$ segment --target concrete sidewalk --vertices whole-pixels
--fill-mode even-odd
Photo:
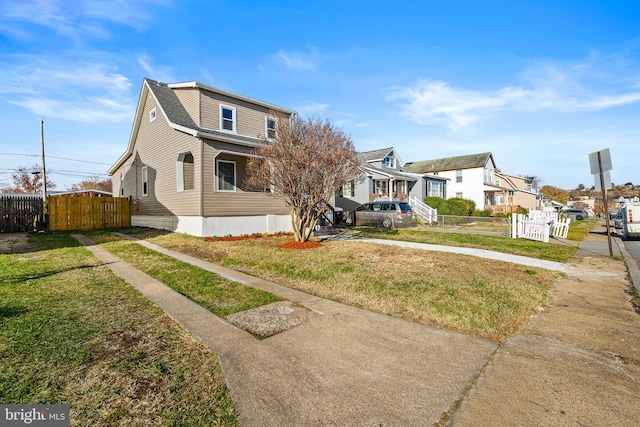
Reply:
[[[526,426],[617,426],[638,425],[640,421],[640,406],[637,401],[640,394],[640,317],[630,304],[629,285],[623,261],[610,258],[606,234],[597,232],[589,234],[580,247],[579,253],[570,263],[573,270],[582,274],[563,277],[555,284],[545,310],[530,321],[521,332],[509,338],[496,352],[492,360],[453,416],[449,424],[457,426],[511,425]],[[612,244],[619,250],[615,240]]]
[[[260,340],[213,314],[79,235],[74,236],[118,275],[130,283],[195,336],[217,353],[242,426],[362,426],[397,425],[412,426],[433,425],[461,399],[497,347],[495,343],[374,313],[316,297],[217,266],[212,267],[232,279],[282,296],[307,308],[313,314],[306,322],[270,338]],[[199,265],[203,261],[173,253],[177,257]]]
[[[523,331],[508,339],[503,345],[370,312],[316,297],[143,242],[139,243],[242,283],[277,294],[305,308],[310,312],[303,324],[261,341],[209,312],[82,237],[76,237],[116,273],[134,286],[217,353],[242,426],[372,425],[412,426],[435,425],[450,416],[450,425],[633,425],[640,419],[640,407],[636,401],[640,391],[640,318],[630,306],[623,262],[600,254],[607,237],[591,233],[584,243],[586,251],[567,264],[544,264],[568,274],[555,284],[547,307],[527,324]],[[527,257],[516,257],[509,262],[532,262]],[[490,251],[481,251],[481,256],[492,257]]]

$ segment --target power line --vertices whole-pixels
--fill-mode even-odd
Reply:
[[[73,161],[84,163],[96,164],[109,166],[113,165],[110,163],[106,163],[89,161],[85,160],[75,159],[70,158],[47,155],[46,156],[47,158],[51,158],[64,160]],[[16,156],[35,157],[39,157],[39,155],[28,154],[8,153],[0,153],[0,155],[11,155]]]

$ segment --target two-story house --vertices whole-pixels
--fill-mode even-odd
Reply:
[[[277,111],[288,116],[295,112],[284,108],[197,82],[167,83],[144,79],[126,152],[117,161],[108,172],[112,179],[114,196],[129,197],[132,202],[132,225],[171,230],[198,236],[216,236],[285,231],[291,230],[290,212],[284,203],[270,194],[268,189],[250,187],[247,183],[246,167],[255,147],[262,142],[261,137],[274,135],[276,122],[269,112]]]
[[[495,212],[509,213],[513,211],[512,207],[521,207],[530,211],[535,210],[542,210],[543,206],[542,201],[542,197],[538,191],[536,177],[526,176],[519,176],[508,174],[501,172],[496,172],[496,184],[510,191],[504,194],[511,194],[511,199],[504,199],[503,195],[496,194],[495,205],[491,207]]]
[[[423,201],[425,196],[431,195],[445,198],[447,178],[429,174],[406,172],[401,158],[393,147],[381,149],[359,153],[361,164],[365,179],[359,182],[352,182],[343,188],[336,198],[336,206],[349,211],[364,203],[383,200],[392,200],[407,201],[411,195],[419,200]]]
[[[406,163],[403,170],[419,174],[430,174],[448,179],[447,195],[442,198],[462,198],[474,201],[478,210],[484,210],[485,206],[495,204],[496,195],[503,195],[506,190],[495,183],[496,164],[490,152],[476,154]]]

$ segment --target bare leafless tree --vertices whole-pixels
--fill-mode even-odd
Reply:
[[[96,176],[88,178],[82,181],[78,184],[73,184],[70,189],[73,191],[92,190],[96,190],[110,192],[112,191],[112,180],[108,179],[103,180]]]
[[[16,171],[12,176],[13,182],[13,186],[7,186],[3,191],[7,193],[28,194],[40,194],[42,187],[41,170],[40,166],[36,165],[31,167],[24,166],[18,167]],[[47,188],[55,188],[56,184],[47,179]]]
[[[271,115],[274,121],[275,132],[261,138],[263,142],[256,150],[256,156],[248,165],[249,184],[255,187],[268,187],[274,196],[280,199],[290,208],[295,241],[305,242],[309,239],[322,214],[327,208],[336,191],[351,181],[360,179],[361,175],[357,153],[349,136],[328,121],[317,118],[303,119],[299,115],[288,116],[273,111]]]

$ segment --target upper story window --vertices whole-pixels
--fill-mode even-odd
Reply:
[[[490,183],[494,182],[494,169],[490,167],[486,166],[485,165],[484,172],[484,179],[486,183]]]
[[[385,158],[384,159],[383,163],[386,168],[396,169],[396,161],[395,157],[391,156],[389,156]]]
[[[456,181],[457,183],[461,183],[462,181],[462,169],[457,169],[456,172]]]
[[[121,171],[119,180],[120,182],[120,196],[123,197],[124,197],[124,175]]]
[[[149,113],[149,118],[150,122],[153,122],[156,118],[156,108],[153,108]]]
[[[277,121],[275,118],[271,117],[266,117],[266,134],[268,139],[272,139],[276,138],[276,127]]]
[[[236,115],[236,108],[220,105],[220,130],[228,132],[236,133],[236,124],[237,120]]]

